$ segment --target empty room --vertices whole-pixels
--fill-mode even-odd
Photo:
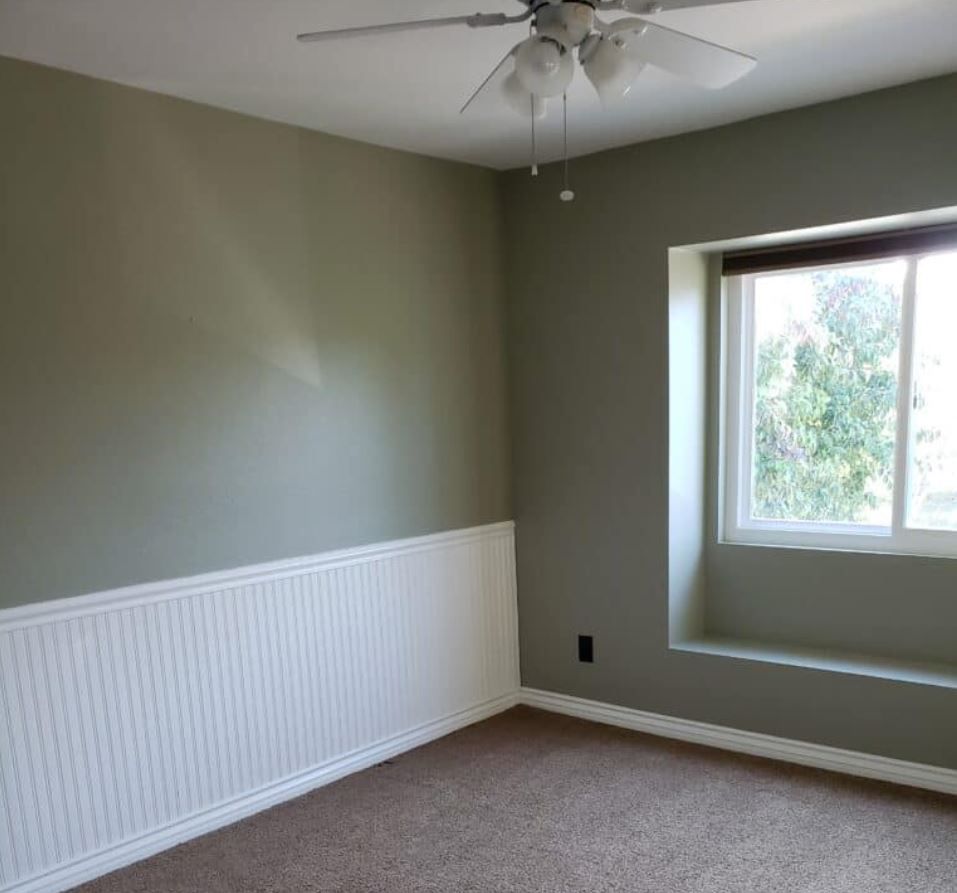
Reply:
[[[957,893],[957,2],[937,0],[0,0],[0,893]]]

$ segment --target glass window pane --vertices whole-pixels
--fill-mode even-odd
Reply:
[[[914,366],[914,400],[911,421],[911,439],[907,524],[912,527],[927,529],[957,530],[957,348],[957,253],[947,253],[923,259],[918,266]]]
[[[906,263],[895,261],[828,269],[756,276],[754,284],[754,337],[752,519],[891,526],[893,479],[901,302]]]

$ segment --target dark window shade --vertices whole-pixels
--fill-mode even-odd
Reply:
[[[957,249],[957,223],[916,229],[883,232],[785,245],[769,246],[727,253],[723,257],[723,275],[739,275],[846,262],[875,260],[915,253]]]

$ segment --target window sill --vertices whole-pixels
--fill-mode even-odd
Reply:
[[[957,665],[920,663],[842,652],[837,650],[808,648],[713,637],[675,643],[670,646],[672,650],[762,662],[846,674],[866,676],[923,685],[957,689]]]
[[[870,542],[858,544],[836,543],[813,544],[796,542],[768,541],[763,542],[757,539],[733,539],[725,537],[717,540],[717,546],[722,547],[753,548],[791,550],[877,556],[890,556],[936,560],[951,560],[957,557],[954,551],[935,550],[931,547],[917,547],[909,549],[893,543],[883,547]]]

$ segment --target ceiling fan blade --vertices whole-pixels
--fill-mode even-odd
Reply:
[[[472,28],[497,26],[525,20],[531,16],[530,12],[517,16],[509,16],[504,13],[480,13],[468,15],[407,21],[367,26],[301,33],[296,36],[299,42],[316,42],[333,39],[359,37],[382,34],[429,29],[455,25],[466,25]]]
[[[755,67],[757,60],[748,55],[639,18],[631,18],[612,22],[605,33],[617,34],[634,33],[627,41],[628,50],[643,61],[707,88],[720,89],[743,77]]]
[[[720,5],[731,3],[744,2],[744,0],[613,0],[607,6],[603,3],[600,8],[612,9],[617,8],[639,15],[649,15],[661,12],[667,12],[672,10]]]
[[[461,108],[459,113],[462,114],[468,110],[482,93],[490,92],[499,80],[504,80],[508,73],[507,62],[516,52],[521,42],[511,48],[476,89]]]

